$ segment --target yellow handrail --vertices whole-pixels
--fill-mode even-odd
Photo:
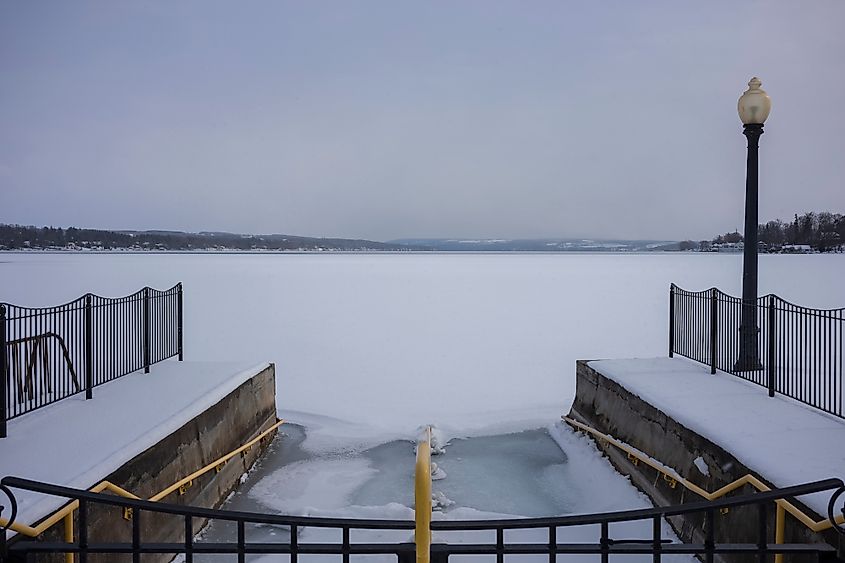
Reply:
[[[707,500],[714,500],[745,485],[750,485],[762,492],[771,491],[770,487],[751,474],[747,474],[711,493],[694,484],[681,476],[674,470],[665,466],[639,450],[631,446],[578,421],[566,416],[561,416],[562,420],[604,442],[611,444],[664,475],[667,480],[674,481]],[[813,532],[821,532],[832,528],[834,523],[827,519],[816,521],[785,499],[778,499],[776,515],[776,544],[782,543],[785,535],[785,513],[788,512]],[[845,523],[845,515],[841,515],[835,518],[835,523],[840,524]],[[782,563],[782,554],[775,554],[776,563]]]
[[[432,502],[431,457],[431,428],[427,427],[422,438],[417,442],[417,452],[415,470],[415,529],[416,563],[429,563],[430,558]]]
[[[251,440],[231,452],[219,458],[149,498],[148,500],[155,502],[159,501],[175,491],[191,482],[195,479],[224,464],[238,454],[249,449],[285,422],[282,418]],[[61,520],[64,520],[65,530],[65,541],[73,543],[73,513],[79,506],[78,500],[74,500],[53,513],[36,526],[29,526],[15,522],[8,528],[27,537],[37,537]],[[88,490],[96,493],[107,491],[121,497],[139,500],[138,496],[108,481],[104,480]],[[8,526],[8,519],[0,518],[0,526]],[[73,563],[72,554],[66,554],[66,562]]]

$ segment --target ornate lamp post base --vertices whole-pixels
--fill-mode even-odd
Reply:
[[[740,352],[739,357],[732,370],[736,372],[759,371],[763,369],[760,358],[758,342],[759,329],[753,324],[747,328],[743,326],[739,328],[740,338]]]

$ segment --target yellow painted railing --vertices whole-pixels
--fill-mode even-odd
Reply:
[[[251,440],[166,488],[148,499],[154,502],[160,501],[177,490],[182,494],[192,485],[193,480],[213,470],[220,471],[225,464],[235,456],[246,452],[285,422],[283,419],[278,421]],[[15,522],[8,528],[27,537],[37,537],[60,521],[64,521],[64,540],[71,544],[74,540],[73,514],[79,505],[78,501],[74,500],[52,514],[36,526],[31,526]],[[98,493],[106,491],[125,498],[140,499],[138,496],[108,481],[104,480],[88,490]],[[73,554],[66,554],[66,563],[73,563]],[[0,526],[6,527],[8,520],[0,517]],[[131,518],[131,510],[124,513],[125,518]]]
[[[746,485],[751,486],[762,492],[771,491],[770,487],[751,474],[747,474],[713,492],[709,492],[679,475],[676,471],[660,463],[639,450],[591,427],[566,416],[561,416],[563,420],[570,425],[591,435],[601,443],[610,444],[627,453],[629,458],[645,464],[662,474],[664,479],[673,488],[678,484],[707,500],[714,500]],[[783,499],[777,499],[775,544],[783,543],[785,532],[785,513],[789,513],[813,532],[820,532],[833,528],[833,523],[828,519],[816,521],[787,500]],[[840,515],[834,520],[838,524],[845,523],[845,515]],[[784,554],[776,554],[775,559],[776,563],[782,563]]]
[[[427,426],[422,437],[418,440],[415,470],[415,529],[416,563],[429,563],[430,558],[432,501],[431,456],[431,428]]]

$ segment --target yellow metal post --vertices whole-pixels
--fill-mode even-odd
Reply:
[[[432,505],[431,464],[430,460],[431,452],[430,446],[431,436],[431,429],[427,427],[424,437],[418,442],[415,472],[415,529],[416,563],[429,563],[430,557],[431,532],[430,528]]]
[[[776,508],[776,521],[775,544],[780,545],[784,543],[785,535],[785,516],[786,512],[785,509],[779,501]],[[775,563],[783,563],[783,553],[775,554]]]
[[[74,542],[74,534],[73,511],[69,511],[64,518],[64,539],[66,543],[70,544]],[[74,555],[71,553],[65,553],[65,563],[74,563]]]

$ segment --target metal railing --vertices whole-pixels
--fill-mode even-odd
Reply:
[[[771,397],[778,393],[845,419],[845,308],[824,310],[799,306],[771,294],[759,297],[755,303],[748,305],[740,298],[725,294],[716,288],[695,292],[684,290],[672,284],[670,288],[669,339],[669,357],[677,354],[708,365],[713,373],[720,369],[766,388]],[[757,328],[744,338],[740,330],[744,307]],[[739,361],[743,352],[751,361]]]
[[[182,360],[182,287],[180,283],[164,291],[146,287],[131,295],[117,298],[107,298],[89,293],[71,302],[53,307],[35,308],[0,303],[0,438],[6,437],[8,420],[84,391],[87,399],[91,399],[94,387],[141,369],[148,373],[151,364],[178,355]]]
[[[57,486],[14,477],[4,477],[0,483],[0,490],[9,498],[10,521],[14,521],[16,502],[12,488],[61,497],[78,504],[78,535],[73,541],[39,541],[23,538],[8,542],[5,529],[0,528],[0,563],[41,553],[76,553],[79,563],[85,563],[92,554],[131,554],[134,561],[140,561],[143,553],[183,554],[188,563],[192,562],[195,554],[236,554],[238,562],[244,563],[248,554],[287,554],[294,563],[304,554],[339,555],[345,563],[354,555],[394,554],[400,563],[415,561],[415,546],[411,542],[352,542],[351,532],[355,530],[382,530],[409,531],[414,529],[415,522],[402,520],[350,519],[287,516],[210,509],[132,499]],[[703,501],[668,507],[546,518],[458,521],[439,520],[431,522],[429,530],[441,532],[443,537],[453,532],[484,531],[494,534],[495,540],[475,543],[433,543],[430,547],[432,561],[447,562],[451,555],[493,554],[500,563],[508,556],[540,555],[556,562],[558,555],[594,554],[607,563],[611,555],[651,554],[658,563],[663,555],[686,554],[701,555],[706,563],[712,563],[717,554],[745,554],[755,556],[761,563],[774,554],[803,554],[813,556],[818,561],[836,561],[836,549],[825,543],[771,543],[769,515],[775,502],[795,496],[826,491],[833,491],[829,506],[831,518],[845,489],[840,479],[830,479],[792,487],[713,501]],[[132,511],[130,541],[105,538],[89,541],[90,512],[104,505]],[[746,507],[751,517],[756,517],[756,539],[747,543],[718,543],[715,534],[716,515],[722,510]],[[699,544],[676,542],[664,536],[662,523],[665,517],[703,513],[705,524],[705,541]],[[237,530],[236,540],[228,542],[205,542],[196,538],[195,520],[232,522]],[[181,542],[144,542],[142,536],[143,522],[160,521],[170,517],[180,531]],[[611,523],[642,521],[650,524],[651,533],[642,538],[614,538],[611,534]],[[597,526],[597,542],[558,543],[559,528]],[[284,526],[290,530],[289,540],[276,542],[250,542],[249,533],[262,526]],[[299,536],[304,527],[340,530],[340,541],[329,543],[301,542]],[[526,529],[542,530],[548,536],[545,542],[508,541],[506,533]]]

